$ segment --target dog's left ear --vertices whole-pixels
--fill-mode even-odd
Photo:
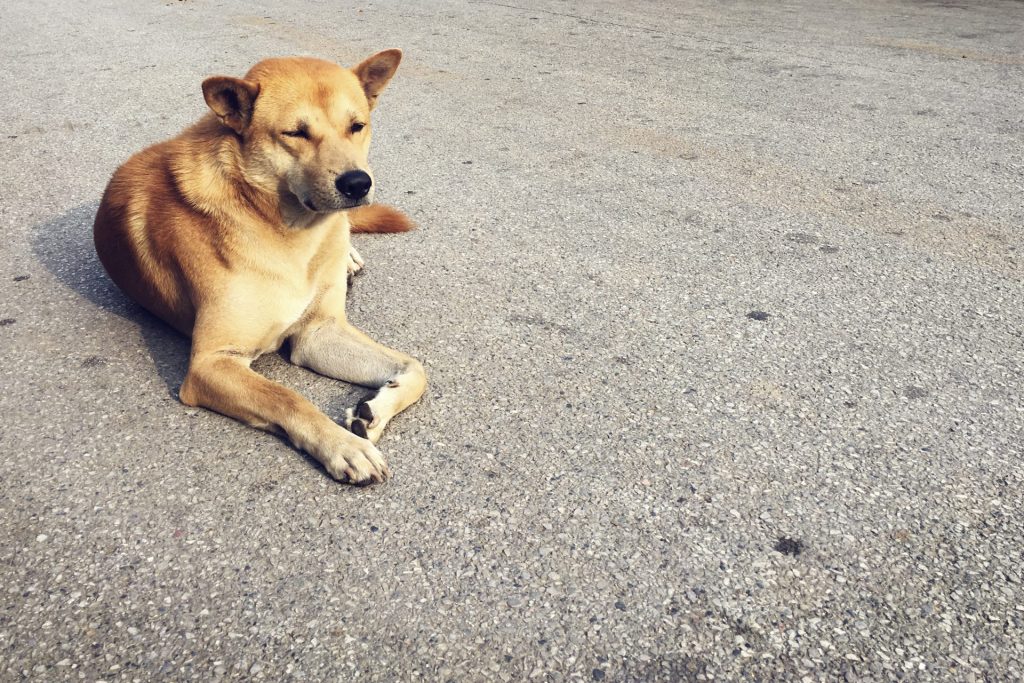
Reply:
[[[356,66],[352,70],[359,79],[362,85],[371,109],[375,106],[377,97],[390,81],[397,69],[402,57],[402,50],[394,48],[379,52],[369,57]]]

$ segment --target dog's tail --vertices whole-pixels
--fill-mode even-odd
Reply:
[[[348,216],[352,232],[367,233],[395,233],[408,231],[414,228],[414,223],[406,214],[392,207],[378,204],[371,204],[350,210]]]

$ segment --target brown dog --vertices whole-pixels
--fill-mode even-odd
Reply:
[[[179,395],[184,404],[202,406],[287,437],[297,447],[313,455],[335,479],[357,483],[385,480],[390,470],[374,444],[390,419],[420,398],[427,380],[420,362],[376,343],[345,320],[347,274],[360,268],[363,262],[350,247],[350,229],[372,232],[398,232],[412,227],[405,215],[388,207],[369,205],[374,187],[367,157],[371,134],[369,113],[398,66],[402,53],[394,48],[375,54],[350,70],[328,62],[306,58],[269,59],[254,66],[244,78],[212,77],[203,82],[203,94],[212,112],[177,137],[138,153],[117,170],[107,188],[95,219],[94,238],[99,257],[114,282],[140,304],[192,338],[190,365]],[[349,412],[343,428],[300,395],[255,373],[249,366],[259,355],[279,349],[286,340],[291,343],[291,361],[330,377],[374,388],[376,393]]]

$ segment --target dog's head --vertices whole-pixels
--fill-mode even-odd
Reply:
[[[328,213],[369,203],[373,194],[373,176],[367,160],[371,136],[370,113],[379,95],[395,73],[403,54],[397,49],[389,49],[371,56],[352,69],[312,58],[276,58],[257,63],[243,79],[219,76],[208,78],[202,83],[206,102],[223,124],[233,130],[240,140],[246,176],[252,183],[280,193],[283,199],[317,213]]]

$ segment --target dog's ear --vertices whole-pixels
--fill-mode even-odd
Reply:
[[[255,102],[260,90],[259,84],[255,82],[237,78],[218,76],[206,78],[202,85],[205,100],[211,109],[223,123],[239,134],[248,126],[252,118]]]
[[[402,50],[394,48],[379,52],[369,57],[356,66],[352,70],[360,80],[371,109],[375,106],[378,95],[385,88],[397,69],[402,57]]]

